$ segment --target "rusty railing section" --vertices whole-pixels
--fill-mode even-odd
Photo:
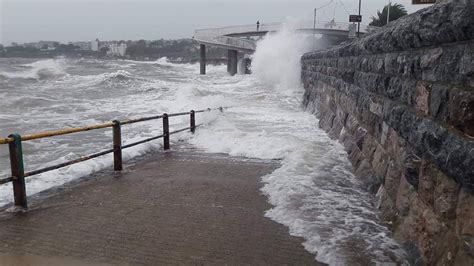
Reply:
[[[221,107],[213,109],[205,109],[201,110],[169,114],[165,114],[154,116],[120,121],[116,120],[100,124],[81,127],[49,131],[26,135],[12,134],[5,138],[0,138],[0,145],[8,144],[9,148],[11,171],[11,177],[0,179],[0,185],[13,182],[14,206],[19,210],[27,210],[28,207],[27,202],[25,178],[61,168],[108,154],[114,153],[114,171],[119,171],[123,170],[122,157],[122,150],[151,141],[162,138],[164,142],[164,150],[170,150],[170,136],[177,133],[189,130],[193,134],[196,128],[203,124],[196,125],[195,118],[196,113],[208,112],[212,110],[218,110],[222,112],[225,108]],[[25,172],[23,159],[22,142],[32,140],[76,133],[99,129],[112,128],[113,133],[112,148],[96,153],[85,156],[66,162],[28,172]],[[162,119],[163,125],[163,134],[145,139],[132,143],[126,145],[122,145],[122,140],[121,127],[125,125],[154,120]],[[190,126],[170,132],[169,127],[169,117],[185,116],[189,114],[190,122]]]

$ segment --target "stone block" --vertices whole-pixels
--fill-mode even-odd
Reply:
[[[422,79],[428,81],[436,81],[437,79],[436,74],[436,70],[439,65],[439,62],[443,53],[443,48],[441,47],[436,47],[438,48],[429,49],[425,50],[422,56],[421,55],[420,65],[422,72]]]
[[[387,53],[389,54],[385,54],[384,63],[385,74],[393,76],[396,76],[398,73],[398,62],[397,64],[398,53]]]
[[[423,113],[427,115],[429,114],[430,106],[430,102],[431,90],[432,84],[428,83],[429,82],[419,81],[416,86],[415,97],[415,104],[416,110]]]
[[[356,117],[353,115],[351,115],[355,113],[349,113],[346,120],[345,127],[348,132],[352,135],[354,135],[356,131],[360,126],[358,121]]]
[[[432,117],[440,121],[445,122],[448,120],[448,99],[449,86],[447,85],[437,83],[432,86],[431,91],[429,104],[430,108],[429,112]]]
[[[417,81],[412,79],[404,79],[401,84],[401,91],[400,100],[404,103],[410,106],[414,106],[415,102],[415,97],[416,85]]]
[[[416,195],[416,192],[414,187],[409,183],[408,182],[404,176],[403,174],[400,179],[400,184],[398,188],[396,202],[396,206],[398,211],[401,216],[406,216],[409,214],[411,202]]]
[[[460,185],[451,178],[448,177],[436,169],[434,169],[436,181],[436,187],[434,193],[434,209],[436,214],[444,218],[449,219],[454,219],[456,216],[456,209],[458,201],[458,196],[460,189]]]
[[[387,223],[390,227],[390,225],[394,225],[398,219],[397,214],[397,210],[395,204],[394,198],[390,197],[385,189],[383,183],[379,188],[375,196],[375,207],[382,212],[382,217],[385,223]]]
[[[399,123],[399,128],[394,128],[400,135],[402,137],[408,141],[419,153],[424,153],[424,148],[421,144],[424,131],[418,131],[419,126],[423,120],[423,119],[414,112],[408,109],[406,109],[401,116]]]
[[[419,198],[429,206],[433,206],[434,202],[434,192],[436,184],[436,178],[437,172],[432,168],[436,167],[433,164],[426,160],[422,160],[420,168],[419,180],[418,189],[418,194]]]
[[[348,156],[349,160],[356,169],[357,169],[363,159],[362,153],[361,152],[357,146],[358,145],[353,145],[349,151],[348,152]]]
[[[335,116],[335,114],[327,108],[325,108],[321,106],[321,116],[319,121],[319,125],[323,130],[328,131],[332,127]]]
[[[449,115],[448,122],[452,125],[466,134],[470,136],[474,136],[474,90],[463,90],[456,88],[449,91],[449,101],[448,105]]]
[[[470,262],[474,262],[474,196],[468,191],[464,189],[461,189],[459,194],[457,207],[456,212],[456,232],[460,237],[460,253],[455,260],[465,263]],[[468,264],[458,264],[461,265],[470,265]]]
[[[381,74],[383,74],[385,70],[385,56],[377,56],[373,62],[373,67],[372,71]]]
[[[416,51],[407,51],[405,52],[401,52],[398,57],[397,59],[398,67],[398,74],[401,76],[412,79],[416,79],[421,77],[422,70],[421,69],[421,63],[422,57],[423,57],[421,53]]]
[[[474,42],[471,42],[465,46],[464,53],[460,63],[460,73],[462,81],[462,86],[467,86],[474,87]]]
[[[328,136],[333,139],[337,139],[340,135],[341,131],[343,127],[343,123],[338,119],[337,115],[336,115],[333,121],[332,127],[331,128],[328,132]]]
[[[362,151],[363,147],[364,141],[367,135],[367,131],[366,129],[362,127],[358,127],[355,131],[354,135],[354,140],[358,148],[358,149]]]
[[[389,126],[384,122],[382,122],[382,129],[380,143],[383,146],[387,145],[386,144],[387,139],[388,135]]]
[[[390,198],[396,200],[397,198],[398,193],[400,185],[400,181],[403,175],[402,170],[396,163],[393,159],[388,159],[387,157],[388,162],[386,164],[386,171],[384,175],[384,186],[386,191]],[[382,172],[383,168],[379,170]],[[385,160],[385,158],[382,159]],[[374,160],[375,162],[375,157]]]
[[[445,48],[443,53],[440,59],[439,64],[436,68],[435,73],[435,80],[443,82],[449,82],[455,84],[462,84],[462,78],[460,73],[461,61],[464,54],[464,46],[458,45],[452,45]]]
[[[412,185],[415,189],[416,190],[418,189],[419,181],[419,177],[421,162],[421,158],[413,152],[409,152],[407,155],[405,159],[404,172],[404,176],[407,182]]]
[[[381,183],[381,180],[374,175],[374,172],[371,163],[368,159],[364,158],[363,154],[361,153],[362,154],[360,162],[357,166],[355,170],[355,175],[361,179],[365,185],[367,190],[368,191],[373,194],[375,194]]]
[[[449,153],[444,147],[449,144],[447,141],[448,130],[433,121],[429,119],[423,119],[418,126],[418,132],[423,135],[423,140],[418,143],[422,148],[417,149],[425,152],[432,158],[437,161],[442,161],[447,159]]]
[[[445,145],[442,146],[440,154],[444,156],[440,156],[437,161],[437,164],[441,171],[458,182],[465,188],[473,193],[474,193],[474,141],[462,137],[455,133],[448,131],[445,140]]]
[[[400,98],[402,94],[402,85],[403,79],[396,77],[391,77],[387,89],[384,94],[386,96],[390,98],[391,99],[396,100],[400,99]]]
[[[383,101],[378,97],[373,96],[370,98],[369,109],[370,111],[380,117],[383,117]]]
[[[372,153],[373,155],[370,157],[372,160],[371,164],[374,169],[374,172],[376,176],[381,177],[383,178],[386,174],[387,169],[388,165],[388,158],[389,158],[382,146],[378,144],[376,144],[374,149]]]

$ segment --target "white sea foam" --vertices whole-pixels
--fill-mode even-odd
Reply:
[[[67,74],[65,71],[66,59],[62,58],[57,59],[51,59],[43,60],[28,64],[22,66],[27,69],[14,72],[0,72],[0,75],[4,76],[8,78],[22,78],[45,79],[51,79],[66,76]]]

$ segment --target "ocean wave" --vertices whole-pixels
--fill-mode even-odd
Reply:
[[[10,79],[22,78],[25,79],[35,79],[42,80],[55,79],[63,77],[68,75],[65,70],[67,67],[67,61],[63,58],[58,59],[50,59],[37,61],[29,64],[26,64],[19,66],[23,69],[21,71],[11,72],[0,72],[0,76]]]

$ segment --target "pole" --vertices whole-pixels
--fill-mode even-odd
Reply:
[[[192,110],[190,112],[190,130],[193,134],[195,131],[195,127],[196,129],[195,122],[195,112],[196,111]]]
[[[170,138],[169,125],[169,121],[168,114],[164,113],[166,114],[163,114],[163,119],[162,117],[163,123],[163,132],[164,138],[163,136],[164,142],[164,150],[169,150],[170,148]]]
[[[390,15],[390,10],[391,4],[391,0],[388,0],[387,13],[387,23],[385,24],[388,24],[390,20],[389,21]]]
[[[360,22],[358,22],[358,29],[357,36],[359,39],[360,35]],[[359,0],[359,10],[358,14],[360,17],[361,13],[361,0]]]
[[[121,132],[121,125],[119,121],[115,120],[112,122],[114,123],[113,128],[113,139],[114,159],[114,171],[119,171],[123,170],[122,161],[122,150],[121,145],[122,147]]]
[[[314,22],[313,31],[314,29],[313,34],[315,32],[316,26],[316,16],[317,8],[314,8]]]
[[[11,167],[11,171],[13,179],[14,203],[15,207],[27,210],[27,200],[25,183],[24,174],[24,167],[22,147],[22,142],[20,134],[13,134],[8,137],[15,140],[9,144],[10,161]]]
[[[201,44],[200,47],[200,73],[201,75],[205,75],[206,73],[206,46],[203,44]]]

